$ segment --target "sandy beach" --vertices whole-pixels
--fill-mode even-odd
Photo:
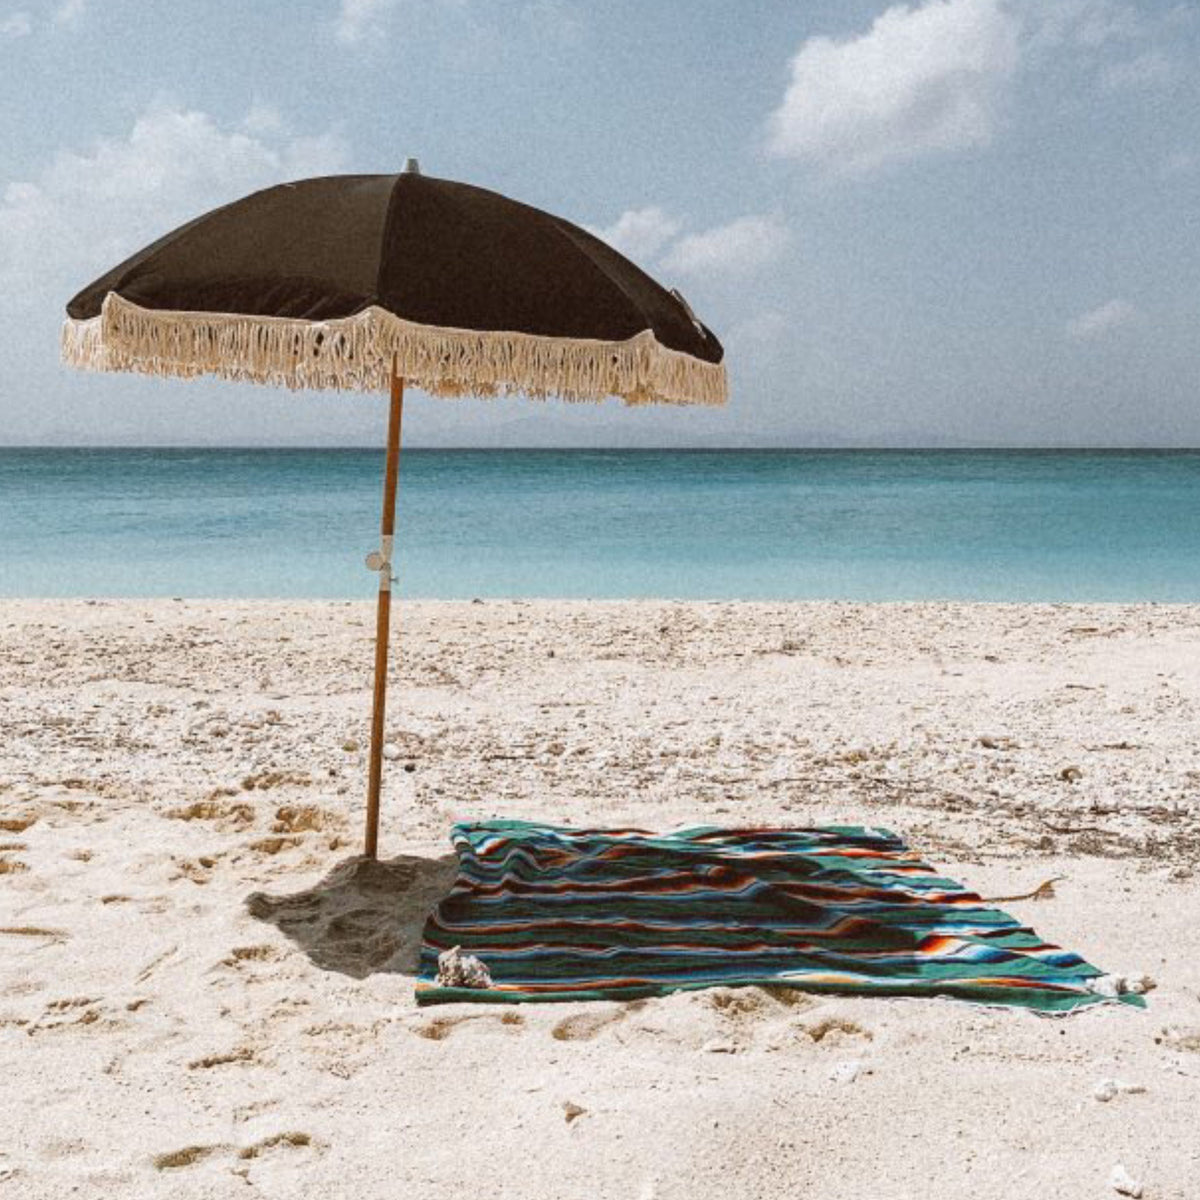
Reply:
[[[1116,1164],[1154,1200],[1200,1197],[1200,606],[572,602],[398,603],[388,735],[400,754],[386,766],[380,864],[359,860],[374,609],[365,603],[159,601],[0,601],[0,1197],[497,1197],[646,1200],[799,1196],[812,1200],[1113,1196]],[[872,823],[896,830],[926,857],[987,897],[1020,896],[1055,878],[1053,897],[1002,905],[1108,972],[1148,972],[1158,981],[1145,1012],[1103,1007],[1058,1020],[946,1001],[873,1000],[716,990],[630,1004],[415,1008],[412,981],[421,923],[454,871],[447,834],[452,822],[492,816],[599,825]]]

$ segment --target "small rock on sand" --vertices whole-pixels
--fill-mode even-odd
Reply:
[[[1131,1197],[1135,1200],[1143,1196],[1143,1186],[1141,1182],[1132,1177],[1123,1164],[1118,1163],[1113,1167],[1110,1177],[1110,1185],[1119,1194]]]
[[[851,1084],[858,1078],[863,1065],[857,1060],[849,1060],[837,1064],[829,1071],[829,1081],[839,1084]]]

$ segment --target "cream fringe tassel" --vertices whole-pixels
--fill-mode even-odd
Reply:
[[[356,316],[322,322],[216,313],[147,310],[109,292],[99,317],[86,321],[66,320],[62,335],[62,361],[76,368],[192,378],[203,374],[291,388],[387,391],[394,355],[399,375],[412,385],[439,396],[488,396],[515,393],[585,402],[618,395],[629,405],[666,404],[722,405],[728,396],[725,367],[665,348],[649,329],[623,342],[547,337],[511,332],[480,332],[411,323],[373,305]]]

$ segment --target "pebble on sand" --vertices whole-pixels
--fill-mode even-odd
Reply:
[[[830,1081],[839,1084],[851,1084],[858,1078],[863,1065],[857,1060],[849,1060],[837,1064],[829,1072]]]
[[[1112,1078],[1105,1078],[1100,1081],[1093,1090],[1093,1095],[1096,1100],[1106,1104],[1120,1094],[1145,1094],[1146,1088],[1142,1085],[1126,1083]]]
[[[1110,1185],[1119,1194],[1131,1197],[1137,1200],[1143,1196],[1143,1186],[1141,1182],[1132,1177],[1123,1164],[1118,1163],[1113,1167],[1110,1177]]]

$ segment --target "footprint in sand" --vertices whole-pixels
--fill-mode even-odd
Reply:
[[[512,1011],[506,1011],[502,1013],[476,1013],[436,1017],[414,1027],[414,1033],[429,1040],[440,1041],[445,1040],[457,1029],[468,1022],[494,1022],[505,1026],[517,1028],[525,1026],[525,1018],[519,1013]]]
[[[267,856],[274,856],[285,850],[290,849],[301,844],[301,837],[294,835],[274,835],[251,842],[248,848],[253,852]]]
[[[228,1151],[230,1147],[223,1145],[193,1145],[177,1150],[158,1154],[153,1157],[152,1162],[155,1168],[161,1171],[172,1170],[192,1166],[216,1154]]]
[[[393,1023],[393,1018],[380,1018],[370,1023],[326,1021],[308,1025],[301,1031],[305,1041],[297,1045],[293,1040],[290,1044],[303,1055],[304,1061],[315,1068],[344,1080],[350,1079],[374,1058],[373,1048],[377,1046],[381,1032]],[[302,1015],[297,1013],[283,1014],[290,1018]],[[289,1022],[289,1030],[294,1028],[294,1023]]]
[[[211,822],[219,829],[237,831],[246,829],[253,825],[255,814],[253,806],[243,802],[233,803],[219,799],[216,794],[206,799],[167,811],[164,815],[169,819]]]
[[[816,1003],[811,997],[794,989],[749,986],[734,988],[713,988],[689,995],[687,1002],[704,1010],[710,1021],[696,1021],[690,1029],[675,1028],[675,1035],[687,1044],[710,1050],[720,1047],[732,1053],[759,1044],[771,1050],[778,1047],[781,1028],[796,1011],[805,1009]],[[716,1026],[699,1041],[703,1027],[710,1022],[715,1017]]]
[[[139,912],[145,914],[157,914],[166,911],[169,906],[169,901],[164,897],[157,896],[145,897],[135,897],[123,894],[115,893],[100,897],[100,903],[106,906],[128,904],[135,904]]]
[[[236,1106],[232,1113],[234,1121],[238,1123],[244,1123],[252,1120],[275,1107],[281,1102],[276,1099],[260,1099]]]
[[[244,1160],[259,1158],[268,1152],[277,1149],[300,1148],[312,1146],[314,1141],[308,1133],[300,1131],[289,1131],[270,1136],[239,1150],[238,1158]]]
[[[245,777],[241,783],[242,789],[246,791],[261,790],[269,790],[276,787],[287,786],[310,787],[313,783],[312,777],[307,772],[283,771],[269,771]]]
[[[1200,1027],[1168,1027],[1154,1040],[1159,1044],[1173,1050],[1200,1053]]]
[[[830,1015],[810,1024],[801,1025],[799,1031],[813,1042],[828,1046],[837,1046],[849,1040],[873,1040],[873,1034],[870,1030],[851,1020],[834,1015]]]
[[[67,941],[70,936],[69,932],[63,929],[35,926],[1,926],[0,935],[6,937],[40,939],[46,944]]]
[[[591,1040],[602,1030],[625,1019],[628,1011],[623,1005],[610,1008],[588,1011],[572,1014],[558,1021],[551,1029],[551,1036],[558,1041],[584,1041]]]
[[[740,988],[720,988],[710,989],[700,994],[703,998],[702,1002],[721,1015],[734,1020],[746,1022],[781,1016],[788,1010],[798,1010],[810,1007],[816,1003],[812,997],[796,989],[751,986]]]
[[[243,1162],[254,1160],[276,1150],[292,1150],[310,1147],[317,1148],[310,1134],[302,1131],[286,1131],[261,1139],[242,1148],[225,1143],[215,1144],[193,1144],[177,1150],[160,1153],[152,1157],[152,1164],[158,1171],[169,1171],[190,1167],[220,1155],[230,1155]]]
[[[284,978],[295,975],[296,962],[287,963],[288,955],[284,949],[268,944],[236,946],[227,955],[216,962],[209,969],[208,974],[213,977],[213,983],[219,987],[255,985],[277,982]]]
[[[339,820],[329,813],[315,805],[299,805],[297,806],[282,806],[276,810],[272,831],[278,834],[296,834],[306,832],[321,832],[333,823],[344,824],[344,820]]]
[[[201,856],[196,859],[179,858],[172,856],[172,861],[175,867],[175,873],[169,878],[172,882],[179,879],[187,879],[198,885],[206,885],[210,880],[214,869],[220,856],[212,855],[210,856]]]
[[[284,957],[284,952],[277,947],[267,944],[263,944],[234,948],[231,952],[219,965],[235,968],[248,963],[276,961]]]
[[[94,998],[82,996],[80,997],[65,998],[50,1002],[47,1006],[47,1012],[61,1012],[93,1005],[97,1002]]]
[[[27,1035],[32,1036],[54,1031],[87,1029],[110,1030],[124,1026],[123,1021],[110,1015],[106,1015],[99,998],[81,996],[63,998],[48,1003],[40,1016],[26,1028]]]
[[[226,1052],[209,1055],[192,1061],[188,1063],[188,1070],[206,1070],[218,1067],[239,1064],[256,1063],[260,1061],[256,1050],[248,1046],[242,1046]]]

